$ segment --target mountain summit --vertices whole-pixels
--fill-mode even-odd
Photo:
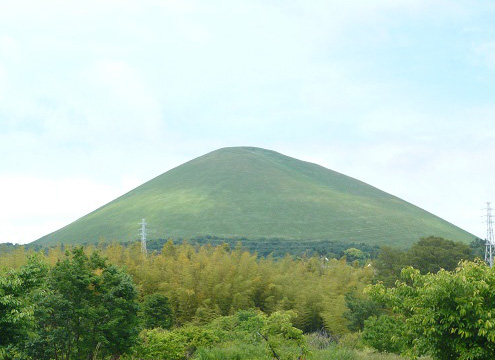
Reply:
[[[200,235],[211,235],[223,237],[245,237],[251,239],[279,237],[289,240],[338,240],[407,247],[421,237],[432,235],[444,237],[452,240],[468,242],[474,239],[473,235],[411,204],[362,182],[318,165],[289,157],[273,151],[251,147],[234,147],[220,149],[197,158],[166,172],[61,229],[39,239],[35,243],[46,245],[61,243],[72,244],[98,241],[102,237],[106,240],[124,242],[138,239],[138,222],[144,217],[152,230],[151,238],[188,238]]]

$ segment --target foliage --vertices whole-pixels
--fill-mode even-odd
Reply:
[[[365,320],[364,325],[364,330],[362,335],[362,339],[364,343],[376,349],[381,352],[395,353],[398,354],[402,352],[405,348],[405,344],[403,343],[401,334],[403,333],[404,329],[403,318],[383,314],[379,316],[372,316]]]
[[[455,269],[460,260],[473,260],[473,254],[472,249],[466,244],[445,239],[440,237],[431,236],[426,238],[422,238],[417,242],[413,244],[409,250],[405,251],[388,247],[382,247],[379,256],[375,263],[377,271],[377,279],[381,281],[387,286],[393,286],[400,277],[401,270],[406,267],[411,266],[419,270],[422,274],[431,273],[435,273],[441,269],[451,271]]]
[[[405,251],[387,246],[383,246],[380,250],[380,253],[377,259],[374,263],[377,273],[376,279],[382,282],[385,286],[389,287],[394,286],[396,281],[400,278],[401,269],[406,266],[407,259],[407,255]]]
[[[370,284],[374,272],[371,267],[362,268],[350,266],[344,260],[324,259],[318,257],[295,259],[289,256],[279,260],[269,258],[259,258],[238,246],[229,249],[223,246],[209,246],[195,247],[189,244],[175,245],[171,242],[165,244],[162,252],[143,256],[139,244],[127,247],[117,244],[112,244],[104,247],[99,251],[112,263],[125,267],[140,291],[143,298],[158,292],[168,298],[176,326],[181,326],[188,323],[205,324],[220,316],[227,316],[241,310],[257,308],[269,315],[277,310],[294,310],[297,314],[292,320],[296,327],[307,332],[316,331],[323,327],[332,334],[339,336],[348,332],[347,319],[342,316],[347,309],[345,295],[352,290],[360,292],[366,284]],[[54,248],[44,255],[44,260],[58,268],[67,259],[61,248]],[[89,259],[96,248],[87,246],[84,250]]]
[[[72,249],[67,246],[58,246],[29,259],[31,252],[20,246],[7,254],[0,254],[0,263],[16,266],[1,276],[0,307],[7,303],[15,312],[0,312],[2,351],[0,358],[44,360],[53,358],[88,359],[182,359],[188,358],[219,359],[299,359],[393,359],[388,356],[364,352],[360,334],[348,332],[359,327],[366,317],[382,313],[361,290],[372,281],[373,267],[350,265],[344,260],[326,259],[319,256],[296,259],[289,256],[276,260],[272,257],[260,258],[244,249],[240,244],[233,246],[193,246],[189,244],[176,245],[168,241],[160,253],[142,254],[138,243],[127,247],[117,244]],[[6,336],[11,314],[23,314],[10,329],[17,331],[13,336]],[[141,322],[137,322],[137,288],[142,293]],[[168,327],[171,319],[170,308],[177,328],[161,329],[154,326]],[[137,335],[139,326],[146,321],[149,328]],[[317,331],[317,337],[303,336],[303,331]]]
[[[45,291],[32,300],[38,304],[35,313],[37,321],[37,330],[26,343],[26,350],[32,357],[40,360],[53,358],[80,359],[95,358],[99,356],[118,356],[126,351],[133,343],[137,335],[137,314],[138,306],[136,300],[137,292],[129,276],[113,265],[109,265],[95,252],[89,257],[84,253],[82,248],[76,248],[71,253],[67,252],[65,259],[57,263],[51,270],[46,280]]]
[[[22,246],[20,245],[19,245],[7,242],[8,243],[0,243],[0,254],[10,253],[11,252],[20,247]]]
[[[12,269],[4,276],[0,276],[0,358],[12,356],[19,353],[22,350],[18,347],[27,340],[31,331],[35,328],[36,321],[35,314],[35,309],[36,305],[30,300],[38,290],[41,285],[48,270],[39,257],[31,257],[26,265],[17,270]]]
[[[305,341],[301,330],[294,328],[290,322],[290,318],[295,315],[290,312],[276,312],[269,316],[262,313],[250,310],[248,311],[240,311],[234,315],[219,317],[209,324],[203,325],[188,325],[168,331],[160,329],[145,330],[141,333],[139,342],[133,349],[131,358],[148,359],[185,359],[196,353],[197,357],[206,359],[216,358],[234,358],[244,359],[247,354],[240,354],[239,350],[233,350],[238,347],[243,348],[249,353],[260,355],[260,348],[263,349],[262,354],[267,355],[277,354],[281,360],[288,358],[293,354],[306,354]]]
[[[485,240],[479,239],[481,238],[476,238],[468,245],[471,249],[474,258],[479,257],[477,258],[484,259],[485,253],[486,244]]]
[[[420,239],[418,242],[414,243],[408,251],[406,256],[407,260],[406,264],[420,270],[421,274],[431,273],[435,273],[441,269],[449,271],[455,270],[460,260],[473,260],[470,247],[464,243],[451,241],[440,237],[431,236],[429,237]]]
[[[228,244],[231,248],[235,248],[238,243],[242,243],[243,249],[262,257],[272,256],[274,258],[282,258],[288,254],[294,257],[301,257],[324,256],[330,259],[332,258],[339,259],[345,255],[345,251],[352,248],[362,251],[365,258],[373,259],[377,257],[380,249],[378,245],[372,245],[368,244],[334,240],[318,240],[292,241],[288,239],[280,238],[257,238],[235,237],[231,238],[207,235],[205,236],[196,236],[186,240],[189,244],[202,246],[210,244],[216,246],[224,244]],[[160,251],[166,242],[171,241],[170,239],[156,239],[148,242],[147,246],[150,251]],[[184,239],[179,238],[172,241],[174,244],[179,245],[184,242]]]
[[[362,331],[364,327],[365,320],[372,316],[380,315],[383,311],[383,306],[366,295],[356,291],[353,291],[346,294],[345,297],[346,305],[348,309],[344,314],[344,318],[348,319],[348,328],[352,331]]]
[[[362,250],[356,248],[350,247],[344,251],[344,255],[349,263],[356,263],[361,266],[364,265],[369,258],[369,254],[364,253]]]
[[[287,350],[283,348],[287,346],[287,342],[290,341],[295,345],[300,348],[300,355],[303,356],[307,354],[307,352],[302,331],[292,326],[290,319],[296,315],[292,312],[276,312],[267,317],[262,319],[264,323],[258,334],[265,340],[270,351],[277,359],[289,358],[291,357],[290,353],[286,354]]]
[[[435,274],[421,275],[419,271],[411,268],[404,269],[402,275],[405,282],[399,282],[395,288],[385,288],[381,283],[370,288],[370,296],[388,305],[405,320],[404,329],[399,335],[409,344],[407,352],[413,355],[429,354],[436,359],[448,360],[455,359],[465,360],[494,358],[495,352],[495,272],[484,263],[478,260],[474,262],[463,261],[456,270],[451,272],[442,270]]]
[[[198,347],[208,347],[220,342],[220,338],[215,331],[205,327],[191,325],[189,325],[169,331],[158,328],[149,330],[145,330],[140,334],[139,341],[132,350],[132,358],[147,359],[153,360],[158,359],[178,360],[188,358],[191,354],[195,352]]]
[[[173,325],[173,320],[172,309],[168,298],[162,294],[157,293],[146,296],[142,304],[143,320],[143,324],[144,328],[149,329],[157,328],[168,329]]]
[[[265,347],[255,343],[245,343],[241,341],[230,341],[232,342],[225,343],[220,346],[209,348],[199,348],[193,359],[200,360],[242,360],[265,359],[273,359],[273,357],[267,355]]]

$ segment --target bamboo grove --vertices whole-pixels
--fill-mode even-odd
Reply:
[[[0,256],[0,359],[38,360],[143,359],[341,359],[400,359],[392,353],[414,356],[430,355],[433,359],[483,359],[494,355],[495,333],[492,319],[495,273],[479,260],[472,262],[484,243],[478,239],[467,245],[436,237],[422,238],[407,251],[383,247],[374,261],[360,250],[349,247],[341,259],[313,256],[262,257],[243,248],[242,244],[200,245],[165,243],[161,250],[143,254],[139,243],[126,246],[116,243],[69,248],[62,245],[38,251],[2,245]],[[372,348],[383,353],[372,357],[361,351]],[[478,299],[478,305],[472,307],[468,299]],[[456,314],[459,307],[470,316]],[[423,317],[431,320],[426,330]]]
[[[325,328],[327,332],[339,336],[348,332],[344,315],[346,308],[345,295],[354,290],[361,290],[371,282],[373,275],[372,268],[348,265],[345,259],[338,260],[316,257],[297,259],[288,256],[282,259],[276,260],[270,257],[262,258],[243,250],[240,245],[231,250],[226,246],[207,246],[195,247],[187,244],[177,245],[167,242],[160,253],[156,252],[147,256],[142,255],[139,244],[128,247],[117,244],[99,247],[89,246],[83,250],[88,254],[97,251],[111,263],[124,267],[132,277],[141,297],[155,293],[164,294],[169,300],[173,310],[175,326],[180,326],[189,322],[202,323],[208,322],[219,316],[231,315],[238,310],[257,308],[269,315],[278,310],[294,310],[298,316],[293,320],[296,327],[308,332]],[[0,268],[17,268],[26,263],[30,252],[20,248],[9,254],[0,257]],[[67,250],[59,246],[48,250],[43,257],[45,262],[53,266],[64,257]]]

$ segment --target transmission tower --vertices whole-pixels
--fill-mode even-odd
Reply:
[[[485,262],[487,262],[492,269],[493,265],[493,257],[495,253],[495,240],[493,230],[493,219],[492,210],[490,205],[491,203],[487,201],[486,215],[487,233],[485,247]]]
[[[146,224],[145,219],[142,219],[142,222],[138,224],[142,225],[141,226],[140,232],[141,238],[141,249],[143,254],[147,254],[147,250],[146,241],[147,231],[146,227],[147,223]]]

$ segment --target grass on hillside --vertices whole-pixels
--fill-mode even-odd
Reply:
[[[144,217],[150,225],[150,238],[186,238],[209,235],[224,237],[269,238],[283,238],[289,240],[327,240],[407,247],[421,237],[434,235],[457,241],[471,242],[474,236],[419,208],[364,183],[320,166],[288,157],[272,151],[255,148],[228,148],[215,151],[186,163],[155,178],[60,230],[39,240],[42,244],[98,242],[102,237],[107,241],[129,242],[138,239],[138,222]]]

